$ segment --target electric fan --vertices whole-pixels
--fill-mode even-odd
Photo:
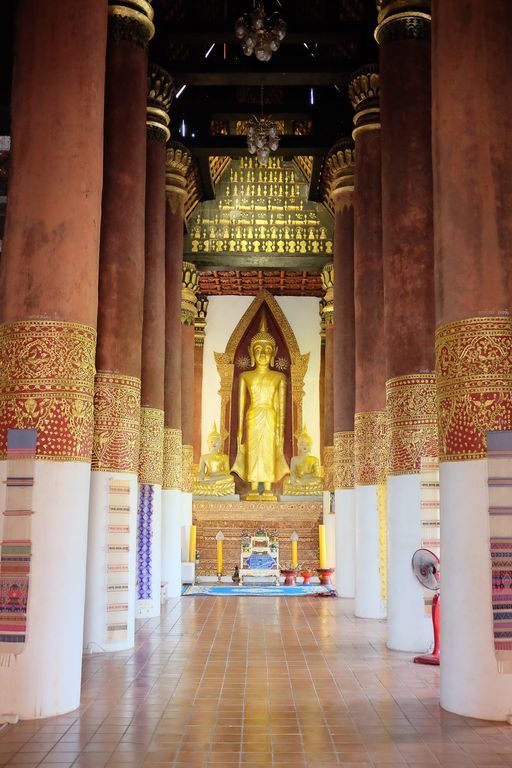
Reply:
[[[430,590],[435,591],[432,603],[432,614],[434,641],[434,648],[432,653],[418,656],[414,658],[414,662],[423,664],[436,665],[440,665],[440,625],[439,621],[440,615],[439,597],[440,583],[440,562],[438,557],[434,553],[427,549],[418,549],[413,555],[411,564],[414,574],[423,587]]]

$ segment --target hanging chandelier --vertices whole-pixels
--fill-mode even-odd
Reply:
[[[273,52],[277,51],[286,34],[287,24],[276,12],[267,18],[265,14],[263,2],[253,1],[253,11],[245,14],[238,19],[235,25],[235,34],[241,42],[244,54],[248,56],[254,54],[258,60],[266,62],[270,60]]]
[[[253,116],[247,123],[246,129],[248,150],[250,154],[256,154],[259,163],[264,166],[267,165],[270,153],[277,150],[279,145],[279,136],[277,130],[276,123],[269,117],[263,116],[263,83],[261,86],[261,116]]]

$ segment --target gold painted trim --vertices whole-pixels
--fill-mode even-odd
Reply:
[[[385,411],[357,412],[354,419],[355,431],[355,448],[354,452],[355,460],[355,485],[378,485],[386,482],[387,472],[387,420]]]
[[[192,493],[193,491],[194,468],[193,461],[193,445],[182,445],[182,491],[188,493]]]
[[[388,426],[389,449],[388,456],[388,475],[419,474],[422,456],[434,456],[438,453],[436,379],[434,373],[404,375],[386,381],[386,407]]]
[[[168,114],[164,109],[156,107],[151,106],[147,106],[146,109],[147,114],[155,116],[163,119],[166,125],[169,125],[170,122],[170,118]],[[157,124],[160,126],[160,123]]]
[[[422,19],[420,20],[431,22],[431,15],[427,13],[416,11],[407,11],[387,16],[383,21],[379,23],[374,32],[374,37],[379,46],[381,42],[380,38],[382,30],[389,24],[404,19]]]
[[[354,485],[355,452],[355,435],[354,431],[334,432],[334,450],[333,481],[335,490],[348,489],[353,489]]]
[[[98,372],[95,381],[94,410],[95,423],[92,462],[92,470],[97,471],[123,472],[134,474],[138,474],[140,439],[140,402],[141,382],[139,378],[111,372]]]
[[[151,19],[143,13],[137,10],[123,6],[117,5],[108,6],[108,14],[114,17],[125,18],[130,19],[138,23],[148,31],[148,41],[153,38],[155,31],[155,27]]]
[[[366,124],[361,126],[357,126],[352,132],[352,138],[355,140],[357,136],[364,132],[368,131],[379,130],[381,129],[381,123]]]
[[[143,484],[151,484],[162,485],[163,479],[164,422],[164,410],[142,406],[140,414],[140,444],[139,467],[139,482]]]
[[[170,137],[170,130],[166,126],[161,123],[154,121],[146,120],[146,126],[154,128],[160,131],[164,137],[166,142]]]
[[[173,428],[164,427],[164,447],[163,470],[163,490],[181,490],[182,486],[182,430]]]

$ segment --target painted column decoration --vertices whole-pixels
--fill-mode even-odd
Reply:
[[[496,561],[494,546],[505,552],[512,545],[512,492],[509,484],[500,489],[499,508],[489,507],[489,477],[487,433],[512,430],[512,273],[510,267],[510,244],[512,240],[512,135],[509,128],[512,117],[512,101],[502,95],[511,91],[511,72],[502,65],[511,55],[512,4],[502,0],[490,8],[484,4],[436,0],[432,4],[432,122],[434,185],[434,245],[436,272],[436,366],[440,464],[442,623],[441,706],[464,716],[502,721],[510,718],[511,664],[495,654],[502,642],[512,662],[512,637],[509,626],[499,626],[503,610],[510,611],[512,569]],[[468,612],[468,585],[472,604]]]
[[[324,411],[323,428],[324,450],[323,458],[324,468],[324,489],[330,493],[333,489],[333,406],[334,393],[333,386],[333,339],[334,317],[334,264],[326,264],[321,273],[322,284],[324,291],[324,301],[322,307],[322,314],[325,325],[324,398],[323,405]]]
[[[144,308],[142,346],[141,419],[139,467],[139,502],[137,532],[137,553],[136,616],[153,617],[160,615],[161,551],[161,512],[163,469],[165,336],[165,235],[166,205],[165,192],[166,142],[169,137],[169,112],[173,91],[172,81],[167,72],[154,65],[149,65],[146,127],[147,126],[145,255]]]
[[[206,319],[209,301],[207,296],[202,294],[197,294],[196,301],[197,315],[194,321],[194,340],[195,344],[194,353],[194,387],[195,397],[194,420],[194,464],[199,464],[200,458],[202,451],[202,437],[201,432],[202,410],[201,405],[202,401],[203,357],[206,323]]]
[[[103,117],[107,23],[107,3],[99,1],[84,14],[82,0],[53,5],[41,0],[22,0],[18,4],[15,47],[16,55],[11,107],[12,145],[10,158],[9,201],[0,270],[0,468],[5,489],[0,513],[0,715],[18,715],[22,720],[59,715],[77,708],[80,702],[89,486],[93,433],[93,408],[97,307],[97,285],[103,166]]]
[[[323,312],[324,298],[321,298],[319,304],[320,326],[320,361],[319,384],[319,412],[320,416],[319,420],[320,456],[321,462],[323,466],[325,461],[324,456],[324,412],[325,388],[325,330],[326,324]]]
[[[421,487],[420,470],[422,459],[437,460],[437,436],[434,358],[435,303],[434,296],[432,164],[431,147],[430,36],[430,0],[397,4],[392,0],[383,0],[375,36],[380,45],[380,85],[382,161],[382,208],[384,287],[386,299],[384,317],[387,371],[386,395],[389,444],[388,463],[388,647],[398,650],[425,652],[432,641],[432,621],[425,615],[423,590],[410,570],[411,557],[422,541]]]
[[[165,412],[162,508],[162,580],[166,583],[167,596],[179,596],[181,589],[182,446],[181,411],[181,308],[184,208],[187,186],[186,180],[191,158],[186,147],[176,142],[168,144],[166,160],[166,270],[165,274],[166,296],[165,321],[165,383],[164,404]]]
[[[355,597],[355,552],[356,548],[355,527],[354,449],[355,371],[354,261],[354,215],[353,200],[355,155],[353,140],[343,140],[331,149],[327,160],[331,173],[331,195],[335,208],[334,241],[334,271],[343,278],[334,282],[334,305],[336,316],[333,333],[333,346],[336,351],[333,363],[333,420],[334,438],[333,483],[335,493],[336,567],[336,587],[343,597]]]
[[[140,425],[141,363],[144,284],[146,159],[147,45],[154,33],[152,7],[146,2],[128,0],[109,4],[109,35],[107,48],[104,141],[104,176],[101,225],[97,351],[94,405],[94,433],[89,524],[84,646],[92,651],[112,651],[130,648],[134,645],[136,542]]]
[[[357,531],[355,611],[357,616],[368,618],[381,618],[385,616],[386,579],[385,512],[386,447],[384,311],[382,254],[380,109],[379,104],[379,77],[377,65],[367,65],[354,74],[349,85],[349,95],[355,111],[353,137],[355,144],[354,201],[354,285],[355,307],[355,446],[354,479],[356,490],[356,523]]]

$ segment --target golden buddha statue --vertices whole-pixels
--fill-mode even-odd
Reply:
[[[242,373],[239,378],[239,400],[236,459],[231,470],[250,483],[251,491],[245,498],[249,500],[277,500],[271,490],[271,484],[278,481],[290,471],[283,452],[286,391],[286,379],[284,374],[271,369],[278,349],[275,340],[267,329],[265,316],[263,315],[258,333],[253,336],[249,345],[249,354],[253,370]],[[263,483],[263,493],[259,495],[259,483]],[[247,397],[250,405],[245,413]],[[245,442],[242,442],[245,429]]]
[[[304,496],[313,495],[317,496],[322,494],[323,490],[323,482],[320,471],[320,463],[318,458],[310,455],[312,446],[312,439],[308,433],[305,426],[298,438],[298,455],[292,457],[290,464],[290,476],[285,482],[283,488],[283,495],[297,495]]]
[[[193,483],[193,493],[197,495],[206,496],[222,496],[233,495],[235,492],[234,478],[230,475],[229,464],[229,458],[226,454],[222,453],[222,437],[217,430],[216,423],[214,423],[213,429],[208,438],[208,443],[209,453],[201,455],[198,474]]]

